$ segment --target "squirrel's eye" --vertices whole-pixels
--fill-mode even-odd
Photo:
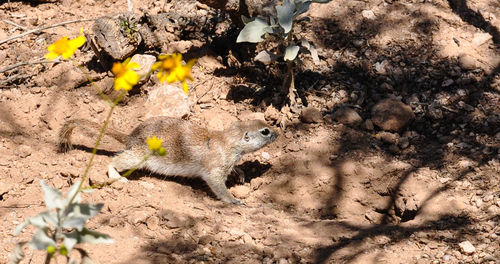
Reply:
[[[261,134],[265,136],[268,136],[270,134],[270,130],[267,128],[263,128],[265,129],[260,130]]]

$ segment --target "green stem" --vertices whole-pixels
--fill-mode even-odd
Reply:
[[[129,170],[125,173],[121,176],[125,178],[129,176],[143,164],[151,155],[152,154],[149,154],[145,155],[140,163],[133,168]]]
[[[91,84],[98,92],[101,97],[102,97],[111,107],[113,103],[112,101],[96,84],[91,77],[89,73],[83,66],[72,59],[71,61],[80,69],[87,79]]]
[[[99,146],[102,139],[104,135],[104,133],[108,125],[114,109],[118,103],[124,96],[126,93],[126,91],[122,91],[122,93],[112,102],[111,107],[109,111],[105,121],[99,133],[98,137],[92,150],[92,154],[86,168],[83,176],[76,192],[75,193],[71,198],[69,201],[67,209],[69,208],[76,196],[80,191],[84,182],[86,179],[90,170],[92,164],[97,152],[97,147]]]
[[[121,176],[125,178],[126,178],[140,167],[142,167],[141,166],[151,155],[152,154],[148,154],[144,156],[140,163],[139,163],[133,168],[129,170],[122,175]],[[89,190],[90,189],[99,189],[105,186],[108,186],[119,180],[120,179],[116,179],[114,180],[100,184],[90,186]],[[82,188],[85,189],[87,188]]]

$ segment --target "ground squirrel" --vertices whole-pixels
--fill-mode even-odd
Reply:
[[[153,117],[140,124],[128,135],[109,128],[106,133],[125,145],[125,149],[117,154],[108,168],[108,176],[114,178],[120,177],[118,171],[126,171],[140,164],[144,156],[150,152],[146,143],[146,138],[155,136],[163,140],[162,146],[166,149],[166,156],[151,156],[139,169],[146,169],[155,173],[172,176],[199,177],[204,180],[219,199],[225,202],[237,204],[241,203],[227,189],[225,183],[230,172],[243,155],[257,150],[274,141],[278,134],[263,121],[257,120],[233,123],[229,128],[222,131],[211,131],[191,122],[180,119],[165,117]],[[98,123],[82,119],[76,119],[65,122],[59,134],[59,148],[63,153],[71,148],[71,136],[73,129],[79,126],[99,131],[100,127]]]

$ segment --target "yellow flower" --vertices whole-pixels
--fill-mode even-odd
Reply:
[[[52,60],[60,56],[64,59],[67,59],[71,57],[79,47],[80,47],[86,42],[86,38],[83,34],[83,28],[81,28],[80,34],[81,35],[73,39],[69,39],[65,36],[51,44],[47,49],[49,52],[44,57],[49,60]]]
[[[178,81],[182,82],[184,91],[185,91],[187,95],[189,89],[186,80],[187,79],[192,81],[193,79],[190,72],[192,67],[196,63],[196,59],[192,59],[182,66],[182,54],[175,53],[171,55],[158,55],[159,62],[155,63],[152,67],[152,71],[159,69],[157,76],[161,82],[167,81],[168,83],[172,83]]]
[[[162,146],[162,140],[157,138],[158,137],[155,136],[147,138],[146,144],[147,143],[150,150],[153,151],[158,151]]]
[[[139,81],[139,77],[137,73],[132,69],[137,69],[141,66],[134,62],[130,63],[130,57],[121,63],[119,62],[113,64],[112,71],[115,76],[114,85],[114,89],[118,91],[122,89],[128,91]]]

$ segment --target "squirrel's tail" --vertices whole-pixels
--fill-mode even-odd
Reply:
[[[73,119],[64,123],[62,127],[59,132],[58,145],[58,152],[66,152],[72,149],[71,136],[73,130],[77,127],[84,127],[96,131],[100,131],[102,124],[97,123],[89,120],[81,119]],[[121,143],[124,143],[127,137],[127,135],[112,129],[108,128],[105,134],[112,137]]]

